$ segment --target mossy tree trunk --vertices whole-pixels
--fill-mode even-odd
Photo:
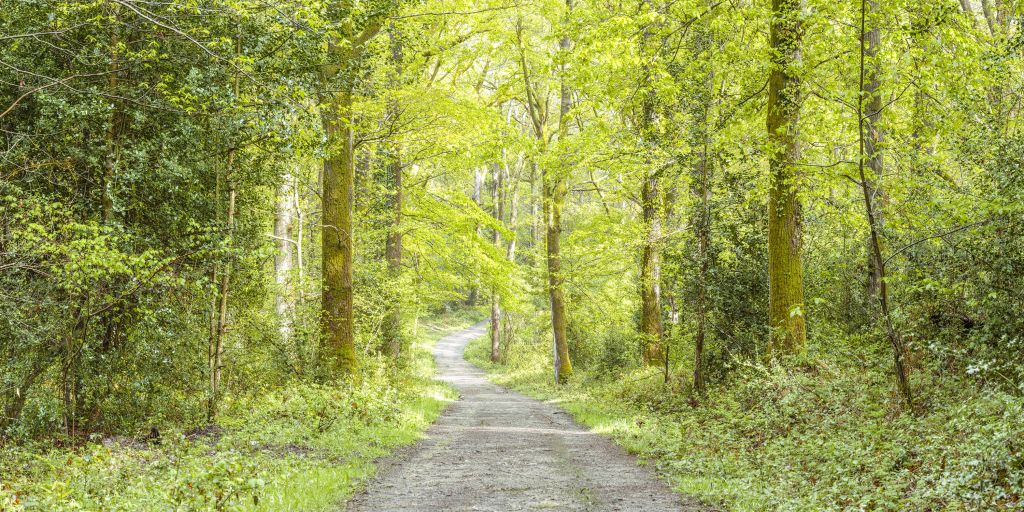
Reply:
[[[661,215],[658,203],[660,199],[658,177],[648,169],[643,179],[641,194],[642,210],[642,218],[646,232],[642,250],[640,266],[641,314],[640,330],[643,341],[643,360],[647,365],[660,366],[666,361],[663,346],[663,326],[662,322],[660,293],[661,255],[660,249],[661,227]]]
[[[572,366],[568,348],[567,333],[566,303],[563,290],[564,280],[561,271],[560,237],[561,233],[561,213],[566,191],[565,179],[554,170],[540,167],[541,202],[544,228],[546,275],[552,326],[555,379],[560,383],[566,382],[572,374]],[[521,71],[524,81],[527,107],[534,134],[544,153],[549,148],[545,127],[548,120],[547,102],[537,95],[537,86],[532,81],[522,38],[523,25],[521,17],[516,24],[516,31]],[[567,83],[563,78],[560,89],[560,115],[558,129],[559,141],[564,140],[568,132],[568,116],[571,105],[571,99]],[[567,36],[563,36],[558,44],[564,52],[568,52],[572,43]],[[571,10],[571,0],[567,0],[567,7]]]
[[[772,0],[772,19],[770,29],[770,46],[772,65],[770,74],[766,125],[769,145],[768,150],[770,181],[768,208],[769,288],[769,322],[770,332],[769,355],[802,353],[805,349],[806,339],[802,255],[802,218],[795,164],[800,158],[798,127],[801,104],[800,83],[796,70],[801,58],[801,17],[802,0]]]
[[[649,69],[645,69],[642,87],[645,91],[639,119],[637,123],[640,141],[649,153],[645,158],[641,187],[641,212],[644,232],[639,271],[641,308],[640,331],[642,346],[642,357],[645,364],[652,366],[663,366],[666,360],[663,344],[663,330],[661,306],[661,243],[662,213],[659,203],[661,198],[658,172],[651,168],[656,165],[654,159],[650,154],[654,149],[658,140],[655,118],[656,93],[650,78],[652,74]],[[644,28],[640,41],[641,53],[645,53],[651,36],[648,28]]]
[[[567,332],[566,303],[564,295],[564,279],[562,275],[560,243],[561,235],[561,213],[566,189],[564,179],[552,177],[550,171],[542,170],[544,197],[544,209],[546,240],[546,259],[549,296],[554,343],[556,375],[559,383],[565,383],[572,374],[573,370],[568,349]]]
[[[564,293],[564,277],[562,273],[560,244],[562,227],[561,216],[567,189],[565,176],[556,173],[544,172],[542,177],[544,182],[544,189],[547,193],[546,208],[546,234],[548,279],[555,353],[555,361],[557,380],[560,384],[567,382],[573,372],[568,346],[566,304]],[[569,115],[572,103],[570,90],[565,75],[565,65],[561,67],[560,101],[558,127],[558,139],[561,144],[568,136]],[[559,48],[565,55],[570,53],[572,45],[569,36],[564,34],[559,41]],[[573,6],[572,0],[566,0],[567,16],[571,13]]]
[[[350,375],[356,371],[356,356],[354,340],[353,297],[353,284],[352,275],[353,253],[352,218],[353,213],[354,167],[352,115],[352,86],[346,83],[341,90],[335,93],[326,106],[323,116],[324,126],[327,136],[328,154],[325,159],[323,172],[322,217],[322,321],[321,357],[327,368],[333,372]]]

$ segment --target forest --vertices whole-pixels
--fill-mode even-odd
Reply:
[[[486,321],[464,355],[495,384],[569,412],[580,427],[611,440],[658,475],[652,481],[705,510],[998,511],[1024,507],[1024,1],[1002,0],[5,0],[0,13],[0,511],[338,510],[362,491],[360,510],[399,510],[372,502],[380,459],[447,432],[430,426],[473,397],[459,381],[436,380],[456,364],[437,355],[454,333]],[[451,506],[407,510],[536,510],[526,506]],[[574,507],[548,497],[560,510],[621,510],[594,505]]]

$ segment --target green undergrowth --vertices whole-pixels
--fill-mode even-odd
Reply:
[[[95,436],[89,442],[72,447],[59,447],[51,440],[0,447],[0,511],[30,510],[51,511],[305,511],[337,510],[375,470],[373,460],[418,439],[423,431],[456,396],[451,388],[432,379],[435,369],[429,349],[442,335],[467,326],[477,320],[474,312],[460,312],[421,322],[409,361],[399,369],[380,360],[364,359],[360,381],[345,386],[297,383],[250,398],[227,401],[218,425],[184,432],[162,432],[158,440]]]
[[[483,338],[470,344],[466,359],[487,370],[492,381],[558,404],[594,431],[610,436],[627,450],[656,465],[676,490],[728,511],[788,510],[995,511],[1024,509],[1024,401],[1020,397],[983,391],[967,383],[915,375],[914,382],[923,411],[916,416],[900,412],[883,351],[859,362],[816,355],[778,366],[743,365],[725,382],[714,385],[698,404],[687,388],[688,369],[681,367],[673,385],[665,386],[661,372],[640,368],[601,372],[578,368],[570,384],[557,389],[552,383],[548,345],[519,343],[503,365],[488,362],[489,345]]]

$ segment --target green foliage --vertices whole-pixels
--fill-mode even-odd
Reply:
[[[229,511],[284,510],[319,511],[338,504],[353,493],[373,472],[373,460],[400,446],[413,442],[454,397],[452,389],[431,379],[434,367],[428,349],[445,333],[465,327],[479,317],[474,313],[462,313],[429,320],[411,350],[410,363],[400,371],[381,361],[366,364],[361,383],[320,385],[297,383],[262,394],[229,401],[220,426],[182,432],[165,431],[156,440],[98,436],[80,447],[60,448],[44,442],[0,448],[0,502],[6,510],[33,510],[58,511],[89,510],[139,511],[148,510]]]

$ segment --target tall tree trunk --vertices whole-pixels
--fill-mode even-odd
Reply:
[[[358,369],[354,339],[353,296],[353,214],[355,167],[353,116],[354,74],[363,55],[367,43],[378,34],[386,17],[376,16],[369,19],[360,32],[345,34],[328,42],[329,63],[321,67],[321,84],[327,92],[321,98],[323,124],[327,139],[327,153],[324,160],[322,184],[322,289],[320,355],[322,368],[344,376],[354,375]]]
[[[906,349],[901,335],[895,328],[890,309],[885,266],[879,234],[879,218],[872,188],[865,169],[870,168],[875,180],[881,176],[883,162],[878,147],[881,135],[878,125],[881,107],[880,101],[876,101],[880,69],[876,59],[880,43],[880,32],[877,19],[878,5],[877,0],[861,0],[860,94],[858,105],[860,154],[859,171],[870,236],[874,278],[878,285],[876,296],[886,329],[886,333],[893,350],[895,375],[900,393],[908,409],[913,410],[913,398],[904,361]],[[866,31],[866,19],[869,13],[873,15],[872,30]],[[865,95],[868,99],[868,112],[864,111]],[[870,66],[865,65],[870,58]]]
[[[880,198],[885,197],[881,186],[883,163],[879,145],[883,143],[883,135],[879,125],[882,107],[880,88],[880,78],[881,68],[877,58],[880,42],[880,29],[876,26],[865,34],[866,42],[863,58],[866,58],[862,91],[864,106],[862,114],[867,136],[864,141],[864,158],[871,173],[863,183],[873,202],[878,203]],[[870,235],[867,241],[868,265],[868,295],[874,297],[878,295],[880,290],[879,274],[872,246],[875,241]],[[882,229],[883,220],[880,209],[875,209],[875,221],[877,229]],[[878,10],[869,4],[868,9],[873,12]]]
[[[324,128],[327,134],[328,154],[324,161],[322,207],[322,274],[323,278],[321,327],[322,331],[320,352],[327,369],[343,375],[355,374],[357,361],[354,340],[353,295],[353,235],[352,230],[354,175],[353,92],[350,80],[345,80],[341,90],[334,94],[324,110]]]
[[[103,161],[101,215],[101,225],[110,226],[113,220],[115,186],[118,165],[123,144],[122,139],[128,120],[121,97],[120,84],[121,67],[123,67],[120,30],[117,26],[111,30],[110,59],[107,70],[108,74],[107,93],[111,98],[111,113],[108,125],[104,135],[105,147]],[[100,348],[105,354],[115,346],[118,327],[117,314],[111,310],[103,313],[100,319],[103,333]],[[120,12],[120,6],[114,3],[111,7],[113,18],[118,19]],[[99,290],[99,294],[104,294],[107,290]]]
[[[121,54],[119,47],[120,41],[116,28],[112,34],[110,62],[108,66],[108,94],[112,97],[111,114],[104,137],[106,146],[103,161],[101,221],[105,226],[110,224],[114,206],[114,183],[116,179],[116,172],[121,150],[121,137],[126,120],[123,105],[119,97],[119,70],[122,65]],[[119,11],[119,6],[115,4],[113,8],[115,18]]]
[[[801,47],[802,29],[800,19],[803,0],[772,0],[772,17],[769,42],[772,56],[766,124],[769,147],[770,188],[768,205],[769,299],[770,355],[802,353],[805,349],[806,341],[802,254],[802,217],[797,184],[797,173],[794,165],[800,158],[798,127],[801,104],[800,79],[795,74],[802,56]]]
[[[388,166],[388,174],[393,189],[389,206],[392,213],[392,222],[387,235],[385,253],[390,280],[397,286],[401,274],[402,256],[402,235],[401,230],[403,199],[401,149],[397,141],[391,140],[390,145],[391,157]],[[397,295],[389,306],[385,320],[385,341],[388,354],[396,359],[400,356],[402,348],[401,319],[401,297]],[[389,33],[391,45],[391,57],[393,64],[393,73],[392,86],[398,88],[402,73],[403,45],[393,26]],[[396,122],[400,111],[394,99],[388,102],[389,117]]]
[[[540,266],[539,251],[538,249],[541,245],[540,225],[542,221],[542,205],[544,200],[543,185],[540,178],[540,173],[535,160],[530,160],[530,167],[530,215],[530,241],[531,245],[530,248],[533,256],[532,263],[535,268]]]
[[[72,316],[68,331],[64,337],[64,359],[62,368],[61,385],[65,433],[69,436],[75,436],[78,429],[79,410],[81,390],[81,354],[88,335],[88,321],[87,312],[90,306],[89,296],[87,292],[84,297],[80,298],[78,306]]]
[[[695,185],[698,204],[695,226],[697,250],[697,295],[696,299],[697,327],[695,339],[693,386],[698,395],[705,392],[705,381],[703,369],[703,355],[707,333],[708,288],[710,255],[711,219],[711,170],[708,156],[709,146],[707,124],[709,101],[704,104],[702,119],[697,122],[703,124],[705,128],[698,130],[701,140],[699,154],[696,162]]]
[[[518,211],[517,205],[519,200],[518,189],[518,185],[520,173],[517,170],[516,179],[513,181],[507,162],[504,169],[504,176],[506,195],[508,195],[508,190],[511,189],[511,196],[507,203],[509,211],[509,219],[508,226],[513,233],[517,233]],[[514,264],[517,245],[517,237],[513,237],[509,242],[506,251],[506,257],[509,262]],[[522,154],[520,154],[517,169],[522,169]]]
[[[540,168],[540,182],[545,238],[545,254],[547,285],[552,322],[554,371],[556,383],[565,383],[573,372],[568,350],[566,310],[561,269],[560,236],[561,232],[561,210],[566,190],[564,179],[548,168]],[[522,39],[523,21],[520,17],[516,26],[520,64],[526,92],[526,101],[535,136],[541,147],[541,151],[548,151],[548,140],[544,130],[547,119],[547,106],[535,94],[535,89],[530,77]],[[568,130],[568,115],[571,105],[571,99],[562,66],[563,77],[561,85],[560,114],[558,129],[559,141],[564,140]],[[560,39],[559,47],[565,52],[569,51],[571,43],[567,35]],[[572,8],[571,0],[567,0],[568,11]]]
[[[696,197],[696,207],[694,227],[697,250],[696,302],[697,330],[695,334],[693,388],[697,394],[704,394],[706,387],[704,371],[704,353],[707,336],[708,299],[712,211],[712,169],[710,160],[711,132],[710,120],[714,89],[714,71],[710,63],[712,58],[709,54],[714,43],[712,34],[704,28],[698,28],[693,35],[694,59],[709,62],[709,67],[704,74],[698,99],[693,108],[693,118],[692,145],[698,151],[694,163],[693,189]]]
[[[545,208],[546,230],[546,255],[555,357],[556,378],[559,383],[566,383],[573,373],[568,347],[566,307],[564,293],[564,279],[561,268],[560,240],[562,227],[561,220],[562,209],[567,189],[564,177],[552,172],[547,169],[542,169],[543,188],[546,194]],[[565,65],[561,69],[560,101],[558,138],[560,143],[566,138],[568,131],[568,115],[571,108],[571,95],[565,75]],[[558,43],[562,52],[568,54],[571,50],[571,41],[568,35],[564,35]],[[567,16],[572,10],[572,0],[566,0]]]
[[[642,338],[642,354],[645,364],[652,366],[662,366],[666,361],[663,345],[663,330],[661,306],[660,268],[661,258],[661,217],[659,179],[655,170],[650,168],[655,164],[652,158],[648,155],[645,160],[641,189],[641,207],[642,219],[645,231],[640,262],[640,284],[641,306],[640,334]],[[639,125],[640,138],[646,147],[653,148],[657,138],[654,124],[656,95],[650,80],[651,70],[645,70],[647,91],[644,97]],[[645,49],[650,37],[649,32],[645,27],[642,37],[641,50]]]
[[[572,374],[572,366],[568,350],[566,308],[564,293],[564,279],[561,273],[560,237],[561,233],[561,212],[565,190],[564,180],[552,176],[550,171],[542,168],[543,188],[545,194],[544,209],[546,241],[546,261],[555,358],[556,378],[559,383],[565,383]]]

